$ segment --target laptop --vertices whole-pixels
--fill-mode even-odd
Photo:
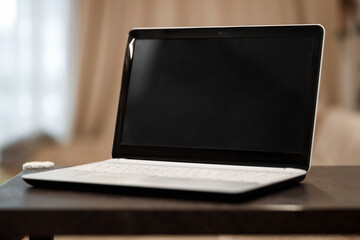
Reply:
[[[205,27],[173,28],[150,28],[134,29],[129,32],[126,48],[120,97],[111,159],[70,167],[23,175],[25,181],[35,186],[73,186],[141,190],[150,192],[167,191],[185,194],[198,193],[218,194],[222,196],[239,196],[270,189],[275,186],[283,186],[303,180],[310,168],[323,48],[324,28],[320,25],[283,25],[279,26]]]

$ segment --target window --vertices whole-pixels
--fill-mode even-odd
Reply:
[[[66,139],[70,131],[70,124],[72,120],[73,93],[75,84],[74,77],[74,54],[72,50],[74,42],[74,14],[75,2],[71,0],[0,0],[0,148],[9,143],[40,132],[48,134],[58,140]]]

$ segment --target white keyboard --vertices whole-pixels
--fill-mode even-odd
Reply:
[[[224,165],[205,164],[190,164],[194,166],[189,167],[187,163],[176,163],[135,160],[113,159],[109,159],[109,160],[88,164],[67,168],[70,170],[84,172],[119,174],[125,174],[171,178],[211,180],[221,181],[262,183],[278,181],[284,179],[286,179],[300,175],[299,172],[285,171],[284,168],[269,168],[255,167],[228,166]]]

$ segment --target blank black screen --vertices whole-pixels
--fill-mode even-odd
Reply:
[[[311,70],[314,40],[310,38],[244,38],[202,39],[139,39],[135,41],[121,140],[121,144],[144,146],[241,150],[250,151],[297,152],[303,151],[305,124],[305,116]]]

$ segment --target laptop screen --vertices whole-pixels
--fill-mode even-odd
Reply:
[[[113,149],[115,156],[130,156],[142,153],[146,156],[193,157],[203,159],[210,157],[222,161],[230,158],[234,160],[242,158],[240,152],[256,153],[254,158],[258,158],[263,153],[300,154],[308,164],[311,147],[321,53],[322,31],[319,35],[318,27],[303,27],[241,28],[228,29],[229,36],[217,36],[218,29],[162,30],[136,30],[130,38],[126,56],[120,100],[118,120]],[[276,154],[273,159],[280,159]],[[260,158],[268,158],[265,154]],[[246,158],[253,155],[246,154]],[[286,155],[282,158],[288,159]]]
[[[220,149],[285,152],[302,152],[305,123],[306,98],[312,63],[313,40],[309,38],[237,38],[236,39],[140,39],[135,41],[132,66],[129,84],[123,130],[121,143],[130,145]]]

